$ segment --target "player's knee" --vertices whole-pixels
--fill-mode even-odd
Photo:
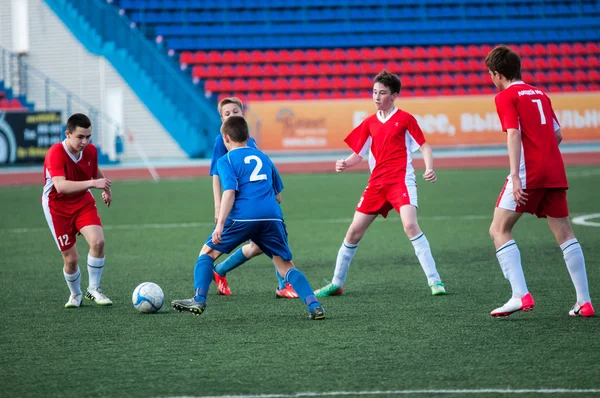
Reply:
[[[352,244],[358,244],[365,232],[358,228],[351,226],[348,230],[345,239],[347,243]]]
[[[417,223],[408,223],[403,226],[405,234],[410,238],[414,237],[420,234],[422,232],[421,231]]]
[[[92,252],[101,254],[104,253],[104,249],[105,241],[103,237],[102,237],[94,239],[91,243],[90,241],[90,251]]]
[[[74,254],[69,254],[65,256],[63,256],[64,258],[64,268],[65,272],[69,274],[73,274],[77,271],[78,263],[78,256],[75,252]]]
[[[252,242],[248,245],[248,254],[249,258],[252,258],[257,256],[263,253],[259,246]]]

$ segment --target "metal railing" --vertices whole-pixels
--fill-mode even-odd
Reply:
[[[34,101],[35,111],[61,111],[62,120],[65,125],[68,117],[74,113],[85,113],[92,122],[94,134],[94,142],[101,147],[116,144],[110,142],[106,142],[108,137],[116,137],[121,135],[121,126],[98,109],[67,89],[59,83],[26,62],[24,56],[12,52],[0,46],[0,81],[3,81],[5,88],[10,89],[14,97],[18,97],[23,100]]]

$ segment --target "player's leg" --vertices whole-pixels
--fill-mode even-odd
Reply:
[[[83,296],[80,285],[81,275],[78,263],[78,254],[75,243],[76,243],[74,225],[74,219],[71,217],[66,217],[53,213],[47,202],[43,201],[42,205],[45,215],[45,217],[53,237],[62,256],[64,265],[63,268],[63,275],[70,291],[70,295],[68,300],[64,307],[67,308],[76,308],[80,306],[82,301]]]
[[[63,274],[66,282],[70,291],[70,295],[68,300],[64,307],[67,308],[76,308],[80,307],[83,297],[83,295],[80,284],[81,280],[81,275],[78,263],[78,252],[75,244],[69,248],[61,252],[64,261]]]
[[[548,190],[544,198],[540,211],[540,216],[547,216],[548,224],[563,252],[563,257],[576,291],[577,301],[568,314],[572,316],[577,316],[590,317],[594,316],[594,311],[589,292],[587,275],[584,255],[581,247],[578,241],[575,237],[568,218],[568,207],[565,190]]]
[[[378,214],[366,214],[356,211],[352,222],[348,229],[344,240],[338,252],[334,274],[332,282],[315,291],[316,297],[324,297],[342,294],[345,280],[352,260],[355,254],[360,241],[371,224],[377,218]]]
[[[223,253],[229,253],[241,243],[248,240],[253,223],[233,222],[227,222],[224,227],[224,231],[221,236],[221,243],[217,244],[212,243],[212,233],[207,239],[200,252],[194,267],[194,283],[195,295],[191,299],[177,300],[173,300],[171,304],[175,310],[182,311],[188,311],[198,315],[204,312],[206,305],[206,299],[210,285],[213,279],[214,263]]]
[[[303,302],[307,305],[310,319],[319,320],[325,319],[325,314],[323,308],[313,292],[312,287],[303,273],[294,267],[293,261],[284,259],[281,256],[273,255],[273,261],[277,270],[280,274],[285,275],[286,282],[290,284]]]
[[[85,296],[86,299],[94,302],[98,305],[104,306],[108,306],[113,304],[111,300],[103,293],[101,286],[101,279],[105,262],[104,253],[104,247],[105,241],[102,226],[97,224],[87,225],[80,228],[79,230],[89,244],[90,249],[87,260],[87,265],[89,281]]]
[[[424,272],[429,286],[433,295],[445,295],[446,291],[436,267],[435,261],[432,255],[430,245],[427,238],[418,225],[417,214],[417,207],[411,204],[400,206],[400,215],[405,234],[409,239],[414,247],[415,253]]]
[[[497,308],[490,313],[495,317],[504,317],[521,310],[528,311],[532,310],[534,306],[534,301],[528,290],[522,268],[520,252],[515,242],[512,237],[512,229],[523,213],[496,207],[494,213],[493,220],[489,231],[496,249],[496,256],[505,277],[511,284],[512,292],[512,296],[510,300],[501,307]]]
[[[223,253],[205,244],[202,248],[194,267],[194,282],[195,296],[189,299],[177,300],[173,300],[171,304],[175,310],[181,311],[188,311],[196,315],[202,314],[206,307],[206,299],[213,277],[214,263]]]

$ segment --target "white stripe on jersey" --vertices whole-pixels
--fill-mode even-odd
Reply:
[[[42,205],[46,220],[51,231],[54,240],[57,246],[60,251],[60,246],[56,236],[55,230],[49,206],[49,194],[53,187],[53,183],[52,179],[48,170],[46,170],[46,182],[43,189]]]

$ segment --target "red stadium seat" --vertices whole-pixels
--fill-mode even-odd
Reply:
[[[573,59],[573,63],[574,62],[576,68],[580,68],[584,69],[588,67],[587,62],[585,58],[581,56],[578,56]]]
[[[527,57],[529,58],[522,58],[522,69],[533,69],[535,68],[535,64],[533,60],[534,59]]]
[[[351,75],[358,75],[362,73],[364,73],[363,72],[359,66],[359,64],[354,62],[350,62],[346,64],[345,67],[346,74]]]
[[[540,57],[538,57],[534,59],[534,64],[536,69],[548,69],[549,66],[547,61],[546,58]]]
[[[290,85],[288,80],[282,77],[279,77],[275,79],[274,83],[276,87],[275,91],[286,91],[290,89]]]
[[[375,58],[373,49],[368,48],[361,48],[360,51],[360,60],[365,61],[370,61],[374,59]]]
[[[427,50],[424,47],[420,46],[416,46],[414,50],[414,57],[418,59],[424,59],[428,58],[427,54]]]
[[[227,50],[222,53],[221,62],[224,63],[235,63],[237,60],[236,52],[235,54],[233,51]]]
[[[210,51],[207,56],[207,62],[215,64],[222,63],[222,56],[220,52],[216,51]]]
[[[318,94],[318,99],[330,99],[330,93],[327,91],[319,91]]]
[[[427,70],[430,72],[439,72],[443,71],[443,69],[440,63],[436,60],[430,60],[426,62],[427,66]]]
[[[211,64],[206,68],[205,76],[207,77],[218,78],[220,77],[220,69],[217,65]]]
[[[206,72],[206,67],[203,65],[197,65],[192,68],[192,76],[200,78],[204,78],[207,77]],[[3,96],[1,92],[0,93],[0,98],[4,97]]]
[[[309,99],[313,100],[318,98],[317,93],[313,91],[309,91],[304,93],[304,99]]]
[[[257,50],[253,50],[250,54],[250,62],[257,63],[263,63],[267,62],[266,60],[266,56],[264,52]]]
[[[293,76],[303,76],[307,73],[305,73],[305,69],[302,64],[296,63],[292,63],[290,67],[290,74]]]
[[[470,71],[470,67],[468,62],[469,61],[460,59],[455,62],[455,70],[461,72],[466,72]]]
[[[333,74],[338,75],[345,75],[346,73],[346,65],[342,63],[334,63],[333,66]]]
[[[194,56],[194,54],[188,51],[183,51],[180,56],[180,63],[185,64],[191,64],[195,63]]]
[[[333,87],[332,86],[330,79],[326,77],[319,77],[316,81],[317,88],[320,90],[329,90]]]
[[[332,94],[332,98],[335,99],[343,99],[345,98],[344,94],[340,91],[334,91]]]
[[[450,74],[446,73],[445,73],[441,75],[441,85],[451,87],[455,85],[455,82],[453,78]]]
[[[318,88],[318,87],[317,83],[315,79],[311,77],[308,77],[304,79],[303,88],[307,90],[314,90]]]
[[[579,83],[580,84],[576,84],[575,89],[578,92],[583,92],[587,91],[587,86],[585,84]]]
[[[600,72],[597,70],[591,69],[593,70],[589,70],[588,74],[588,78],[590,82],[599,83],[600,81]]]
[[[350,48],[347,50],[346,59],[349,61],[358,61],[362,60],[362,57],[359,50],[355,48]]]
[[[208,57],[206,53],[202,51],[198,51],[194,53],[193,58],[193,63],[197,63],[195,64],[202,63],[207,63],[208,61]]]
[[[306,58],[304,50],[296,49],[291,52],[291,61],[294,62],[306,62]]]
[[[594,55],[589,55],[586,59],[587,67],[589,68],[596,69],[600,68],[600,58]]]
[[[328,62],[336,61],[333,51],[329,49],[324,49],[320,50],[320,57],[321,61]]]
[[[600,54],[600,46],[598,43],[592,42],[588,42],[586,45],[586,49],[588,54]]]
[[[261,98],[264,102],[265,101],[275,100],[275,94],[271,92],[263,92]]]
[[[310,50],[306,50],[305,55],[306,61],[309,62],[316,62],[321,61],[321,56],[319,51],[314,49],[308,49]]]
[[[234,77],[237,75],[235,70],[233,66],[229,64],[226,64],[221,67],[220,74],[221,77],[230,77],[228,78]]]
[[[276,91],[279,89],[276,84],[274,79],[269,78],[265,78],[260,80],[253,78],[248,81],[248,89],[251,91]]]
[[[430,46],[428,47],[427,48],[427,58],[439,59],[444,57],[446,55],[443,55],[443,50],[436,46]],[[450,48],[451,47],[445,46],[445,48],[449,49],[450,55],[452,52]]]
[[[413,95],[417,97],[423,97],[427,95],[426,91],[425,90],[421,88],[416,88],[418,89],[413,90]]]
[[[566,83],[572,83],[576,80],[574,75],[571,71],[565,70],[560,73],[562,81]]]
[[[296,78],[292,78],[289,82],[291,91],[292,90],[293,91],[297,90],[301,90],[304,86],[303,85],[303,80],[300,79],[295,77]]]
[[[447,87],[443,87],[441,91],[441,95],[446,96],[450,96],[454,95],[454,93],[452,89]]]
[[[454,75],[454,80],[456,85],[461,86],[466,86],[470,85],[468,78],[465,74],[459,73]]]
[[[331,81],[332,88],[335,90],[339,90],[345,88],[345,81],[339,76],[334,76]]]
[[[261,98],[260,94],[254,92],[250,92],[247,96],[247,101],[251,102],[252,101],[256,101],[261,99]]]
[[[440,50],[440,54],[438,58],[454,58],[459,56],[456,53],[456,46],[454,47],[446,46],[442,46]]]
[[[445,72],[454,72],[456,69],[456,65],[453,61],[446,59],[441,62],[441,70]]]
[[[518,48],[519,54],[520,56],[525,57],[531,57],[535,55],[535,51],[533,47],[531,45],[527,44],[523,44]]]
[[[265,76],[276,76],[278,75],[278,71],[275,65],[273,64],[265,64],[263,69],[261,67],[262,73]],[[259,65],[253,64],[250,67],[251,71],[254,66],[260,68]]]
[[[548,65],[549,69],[561,69],[563,65],[562,64],[559,58],[555,57],[549,57],[548,60]]]
[[[469,55],[466,47],[461,45],[458,45],[454,47],[455,57],[460,58],[467,58]]]
[[[468,94],[471,95],[480,95],[481,93],[478,87],[469,87],[468,90]]]
[[[462,95],[467,95],[467,92],[464,88],[460,87],[459,87],[454,90],[454,94],[457,95],[461,96]]]
[[[280,62],[278,53],[272,50],[269,50],[264,53],[264,62],[271,63],[275,63]]]
[[[572,57],[568,56],[564,56],[560,58],[560,59],[563,66],[563,69],[571,69],[575,68],[575,64]]]
[[[345,84],[347,88],[353,89],[357,89],[361,87],[360,85],[360,81],[358,78],[350,76],[345,79]]]
[[[562,54],[567,55],[573,55],[574,53],[573,47],[568,43],[561,43],[559,46],[559,48]]]
[[[314,63],[309,63],[305,65],[305,75],[312,76],[316,76],[320,74],[320,68]]]
[[[592,83],[587,85],[588,91],[600,91],[600,84],[598,83]]]
[[[299,100],[303,99],[303,97],[301,93],[297,91],[294,91],[289,94],[289,99],[292,100]]]
[[[400,58],[406,60],[414,60],[415,56],[415,52],[412,48],[408,47],[403,47],[399,50],[400,56]]]
[[[534,78],[535,83],[540,84],[545,84],[551,82],[552,80],[545,72],[539,71],[535,73]]]
[[[561,90],[564,92],[573,92],[575,91],[575,87],[571,84],[564,84],[561,86]]]
[[[376,47],[373,51],[373,60],[382,60],[387,59],[387,52],[384,48],[380,47]]]
[[[335,48],[333,51],[333,53],[334,59],[338,60],[341,62],[345,61],[346,59],[346,52],[344,49],[340,48]]]
[[[559,93],[561,90],[559,85],[557,84],[552,84],[548,86],[548,91],[552,93]]]
[[[278,56],[278,62],[291,62],[295,61],[293,58],[292,53],[289,51],[284,49],[277,52]]]
[[[218,91],[218,85],[217,81],[212,79],[209,79],[205,81],[205,86],[204,84],[205,90],[206,90],[214,92]]]
[[[252,63],[250,62],[252,62],[250,53],[249,52],[245,50],[242,50],[236,53],[236,62],[240,64]]]
[[[573,46],[572,44],[573,54],[578,55],[587,55],[587,49],[585,45],[581,43],[574,43]]]

